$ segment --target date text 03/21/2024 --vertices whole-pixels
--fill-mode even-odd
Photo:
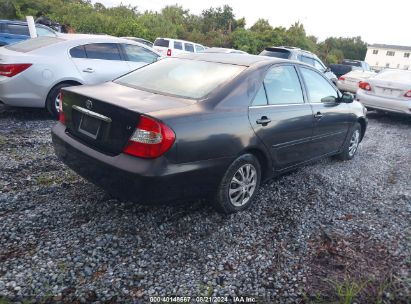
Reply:
[[[226,297],[206,297],[202,296],[192,297],[183,297],[171,296],[169,297],[150,297],[149,299],[151,303],[189,303],[193,301],[196,303],[225,303],[229,302],[238,303],[256,303],[256,299],[254,297],[250,297],[236,296],[232,298]]]

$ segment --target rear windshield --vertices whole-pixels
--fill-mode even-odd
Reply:
[[[156,39],[154,42],[154,46],[165,47],[167,47],[168,49],[169,45],[169,40],[165,39]]]
[[[391,70],[383,70],[375,76],[373,77],[375,78],[383,80],[394,81],[403,83],[407,83],[411,85],[411,71]]]
[[[150,91],[166,95],[173,95],[193,99],[200,99],[204,97],[220,85],[230,80],[236,76],[247,67],[243,66],[227,64],[176,58],[167,58],[132,72],[114,81],[121,84],[139,89]]]
[[[37,49],[55,44],[65,40],[54,37],[42,36],[32,39],[30,39],[17,43],[6,46],[4,47],[6,48],[13,51],[22,52],[26,53]]]
[[[357,61],[348,60],[344,60],[343,59],[342,64],[347,65],[359,67],[361,67],[361,62]]]
[[[279,58],[288,59],[290,55],[290,53],[288,50],[276,49],[273,48],[273,49],[268,48],[264,50],[258,55],[274,57]]]

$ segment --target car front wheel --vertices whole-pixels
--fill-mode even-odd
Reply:
[[[237,212],[246,209],[251,205],[260,184],[261,174],[261,167],[256,157],[251,154],[244,154],[236,159],[227,170],[219,186],[215,201],[216,208],[220,211],[227,214]]]
[[[358,123],[356,123],[353,128],[350,134],[349,140],[345,143],[343,150],[337,157],[342,160],[351,160],[355,155],[358,149],[359,144],[361,140],[361,125]]]

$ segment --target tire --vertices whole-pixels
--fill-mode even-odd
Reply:
[[[348,138],[348,139],[344,145],[342,152],[336,156],[338,159],[343,160],[351,160],[355,155],[358,149],[358,146],[361,140],[361,126],[357,121],[353,127]]]
[[[53,118],[58,119],[59,114],[58,109],[58,105],[56,105],[56,100],[59,93],[62,88],[72,86],[75,84],[67,83],[60,83],[52,88],[49,93],[47,97],[46,104],[46,108],[48,111],[53,117]]]
[[[260,184],[261,176],[261,167],[259,162],[256,157],[251,154],[244,154],[237,158],[229,167],[223,177],[218,188],[214,203],[216,209],[220,212],[228,214],[244,210],[248,208],[252,203]],[[246,180],[246,184],[243,184],[243,180]],[[232,190],[230,195],[230,189]],[[234,178],[238,181],[237,183]]]

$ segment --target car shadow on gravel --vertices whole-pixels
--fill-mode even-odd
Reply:
[[[368,119],[373,120],[378,120],[378,122],[385,123],[393,125],[398,125],[411,126],[411,115],[405,115],[393,113],[371,111],[367,113],[367,115]]]
[[[9,118],[19,120],[54,120],[45,108],[23,108],[13,107],[2,105],[0,105],[0,118]]]

